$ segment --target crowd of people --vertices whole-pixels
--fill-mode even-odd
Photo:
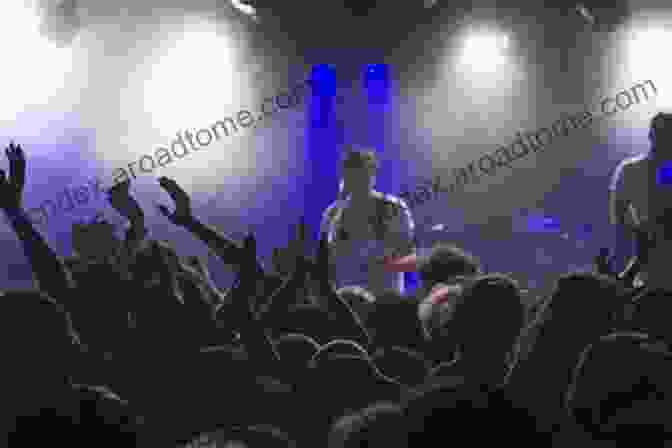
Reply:
[[[297,236],[289,247],[275,250],[273,272],[259,262],[254,234],[237,242],[205,225],[192,214],[189,195],[171,178],[158,181],[174,202],[174,207],[159,206],[167,220],[191,233],[236,272],[237,280],[224,292],[215,285],[203,260],[179,256],[169,243],[148,238],[143,211],[132,195],[128,180],[107,191],[111,206],[129,222],[123,240],[116,237],[113,225],[101,220],[73,226],[73,257],[58,257],[22,210],[27,162],[22,148],[13,143],[6,149],[10,173],[0,172],[0,204],[32,268],[37,288],[0,292],[3,366],[1,426],[10,448],[44,436],[51,444],[108,443],[112,446],[175,447],[413,447],[430,442],[449,445],[533,440],[548,445],[609,446],[627,440],[672,440],[672,360],[669,292],[634,283],[636,266],[642,266],[642,258],[621,275],[613,274],[606,252],[596,257],[594,271],[569,273],[558,279],[553,293],[528,309],[523,303],[518,283],[508,275],[484,272],[477,257],[452,244],[438,244],[417,265],[423,285],[411,295],[392,290],[374,293],[361,286],[334,287],[328,239],[324,233],[315,254],[307,254],[306,226],[297,222]]]

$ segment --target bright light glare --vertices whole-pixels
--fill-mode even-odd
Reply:
[[[210,129],[218,121],[229,117],[235,120],[239,111],[248,107],[254,110],[255,100],[246,68],[241,66],[241,53],[232,34],[217,31],[216,24],[206,18],[190,18],[175,31],[168,31],[153,65],[149,66],[143,84],[144,118],[149,126],[132,138],[139,144],[136,157],[148,152],[150,148],[168,147],[176,138],[176,133],[188,130],[193,134],[200,129]],[[227,136],[220,131],[220,140],[213,139],[210,144],[163,169],[166,176],[173,171],[199,173],[190,177],[185,177],[185,187],[212,184],[216,179],[248,168],[248,164],[254,164],[253,156],[245,152],[245,146],[241,144],[242,135],[251,133],[250,129],[239,127],[237,132]]]
[[[14,121],[17,115],[32,106],[48,104],[64,85],[66,75],[72,70],[72,52],[70,48],[60,48],[39,33],[40,20],[33,2],[27,2],[23,0],[4,0],[2,3],[3,23],[0,29],[0,53],[3,57],[2,80],[0,84],[0,121]]]
[[[496,71],[501,66],[505,64],[507,60],[506,54],[509,44],[509,37],[505,34],[489,32],[471,32],[464,39],[459,65],[474,73],[487,73]]]
[[[672,64],[669,59],[665,57],[661,57],[660,51],[667,43],[672,41],[672,30],[664,28],[663,26],[652,26],[650,25],[633,30],[628,47],[629,65],[633,75],[647,76],[641,79],[647,79],[652,77],[659,78],[669,77],[672,73]]]
[[[648,121],[656,110],[672,108],[672,82],[672,61],[664,55],[666,46],[672,41],[672,30],[670,26],[672,15],[668,12],[654,13],[643,13],[639,16],[632,19],[626,26],[622,27],[617,36],[617,44],[609,58],[604,60],[607,64],[610,90],[615,93],[628,89],[635,84],[650,80],[655,84],[656,90],[654,97],[650,91],[648,100],[643,97],[625,111],[613,116],[610,120],[612,128],[616,125],[630,127],[648,126]]]
[[[150,114],[153,127],[165,138],[171,138],[175,133],[188,127],[206,127],[225,116],[229,105],[239,108],[240,102],[236,93],[236,81],[232,71],[235,70],[234,52],[228,37],[216,34],[214,24],[207,22],[187,27],[183,34],[172,40],[167,41],[166,51],[152,68],[150,76],[145,85],[145,111]],[[225,92],[228,99],[225,104],[221,98]]]
[[[627,52],[629,79],[626,85],[651,79],[655,84],[658,91],[655,100],[656,107],[672,108],[672,93],[669,88],[669,81],[672,76],[672,63],[670,59],[661,55],[661,49],[665,48],[668,42],[672,42],[672,30],[661,25],[654,25],[650,24],[635,27],[629,40]]]

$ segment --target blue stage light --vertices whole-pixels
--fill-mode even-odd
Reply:
[[[658,168],[657,175],[657,184],[660,186],[668,186],[672,185],[672,161],[668,161],[662,166]]]
[[[320,64],[314,66],[311,73],[311,79],[314,88],[313,93],[319,96],[335,96],[336,92],[336,70],[334,65],[330,64]]]
[[[388,76],[388,66],[385,64],[370,64],[366,66],[366,78],[369,80],[387,80]]]
[[[370,104],[387,104],[389,101],[389,89],[390,85],[389,78],[389,68],[387,64],[369,64],[365,66],[364,75],[364,84],[367,90],[367,94]]]

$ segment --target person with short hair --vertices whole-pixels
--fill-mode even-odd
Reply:
[[[364,287],[375,295],[390,288],[404,293],[403,273],[390,271],[379,261],[404,257],[415,253],[414,234],[414,223],[408,206],[402,199],[374,190],[378,162],[375,152],[370,150],[354,150],[350,148],[343,161],[343,187],[339,199],[330,205],[323,214],[320,232],[326,235],[331,250],[335,281],[338,287],[356,285]]]

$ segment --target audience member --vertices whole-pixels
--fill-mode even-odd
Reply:
[[[567,408],[570,415],[593,439],[621,441],[628,440],[646,440],[650,444],[657,442],[661,444],[672,437],[672,423],[669,417],[672,410],[672,385],[670,379],[672,372],[672,355],[666,343],[641,333],[615,333],[603,337],[585,349],[574,372],[572,383],[567,392]]]

